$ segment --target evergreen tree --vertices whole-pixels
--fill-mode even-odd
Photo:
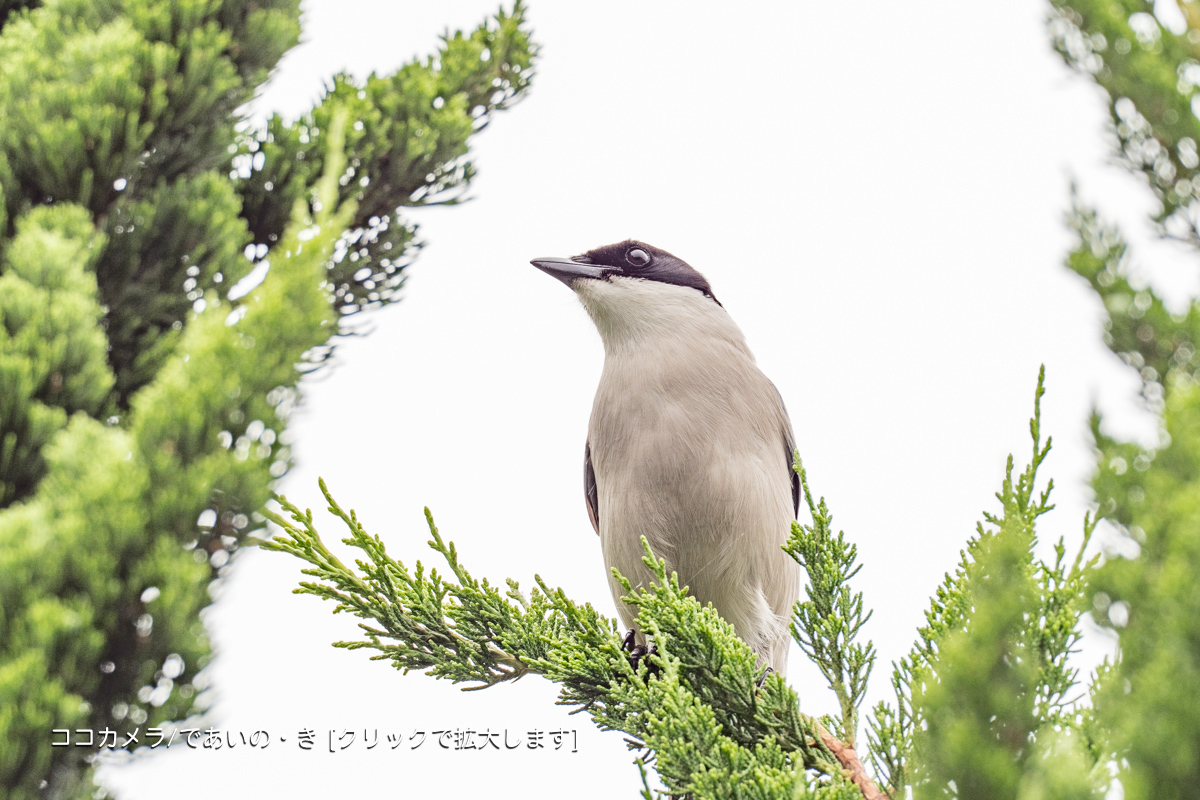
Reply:
[[[299,0],[112,0],[0,1],[0,574],[0,786],[10,799],[91,794],[84,747],[53,747],[74,729],[141,731],[196,712],[195,676],[211,655],[198,612],[209,602],[208,587],[257,524],[272,483],[290,467],[285,426],[303,373],[321,366],[344,317],[392,302],[419,247],[415,227],[400,216],[401,207],[454,202],[472,181],[468,139],[529,89],[534,51],[520,1],[468,33],[446,34],[437,54],[363,81],[339,74],[313,109],[294,123],[274,115],[262,130],[247,126],[240,112],[299,33]]]
[[[1079,242],[1066,261],[1104,301],[1106,344],[1140,377],[1142,401],[1160,420],[1159,441],[1150,449],[1107,436],[1098,413],[1093,418],[1098,468],[1093,482],[1100,513],[1113,522],[1126,541],[1099,570],[1091,603],[1096,619],[1119,633],[1120,661],[1096,688],[1096,713],[1109,728],[1126,798],[1200,797],[1200,643],[1200,507],[1197,482],[1200,476],[1200,310],[1192,299],[1181,312],[1171,312],[1135,266],[1120,231],[1079,200],[1067,216]],[[1200,1],[1177,0],[1180,16],[1169,29],[1155,14],[1156,4],[1140,0],[1053,0],[1051,31],[1055,48],[1069,65],[1106,90],[1117,158],[1143,179],[1159,205],[1152,219],[1160,235],[1200,248],[1200,122],[1196,114],[1200,81]]]

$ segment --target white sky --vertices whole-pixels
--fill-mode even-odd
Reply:
[[[865,564],[857,582],[874,614],[867,630],[880,654],[867,704],[885,698],[890,663],[908,651],[933,591],[1000,487],[1006,454],[1028,459],[1027,425],[1039,363],[1048,366],[1043,422],[1057,444],[1042,474],[1056,478],[1059,509],[1043,520],[1042,537],[1077,540],[1088,495],[1087,411],[1097,401],[1126,432],[1154,430],[1132,407],[1136,383],[1100,343],[1100,303],[1060,263],[1070,240],[1062,222],[1071,177],[1138,241],[1137,260],[1165,265],[1154,277],[1180,296],[1192,288],[1178,249],[1149,239],[1149,193],[1109,163],[1105,111],[1096,88],[1068,72],[1048,46],[1041,0],[818,3],[574,2],[533,0],[528,16],[544,49],[531,95],[473,142],[479,175],[466,206],[414,213],[429,244],[411,272],[403,302],[371,315],[372,335],[340,344],[336,366],[306,386],[307,403],[293,421],[297,465],[282,487],[298,503],[319,507],[318,474],[405,563],[430,560],[421,508],[427,504],[474,574],[530,584],[533,573],[612,613],[599,548],[582,505],[581,460],[588,413],[603,359],[599,338],[571,292],[527,263],[537,255],[569,255],[631,236],[668,249],[704,273],[786,399],[814,491],[824,496]],[[553,705],[555,687],[537,676],[475,694],[328,646],[356,634],[353,620],[312,597],[292,597],[300,563],[286,555],[244,552],[207,620],[216,646],[212,723],[221,730],[272,732],[269,750],[188,751],[178,746],[102,770],[102,781],[128,799],[276,796],[318,798],[567,792],[573,797],[634,797],[640,781],[621,738]],[[296,116],[318,95],[322,79],[339,70],[389,72],[414,55],[430,53],[445,26],[470,28],[496,9],[494,0],[428,2],[307,1],[304,44],[289,54],[257,107]],[[459,728],[551,731],[576,728],[579,752],[453,752],[432,743],[391,751],[386,735]],[[836,704],[815,670],[795,651],[789,676],[808,713],[832,713]],[[329,754],[328,730],[359,732],[349,750]],[[317,752],[298,752],[295,732],[316,730]],[[378,730],[379,746],[366,751],[362,730]],[[342,534],[324,517],[327,542]]]

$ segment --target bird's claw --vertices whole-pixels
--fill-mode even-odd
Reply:
[[[623,640],[622,649],[628,653],[628,660],[632,669],[636,672],[642,658],[648,655],[655,655],[657,651],[654,647],[648,648],[644,645],[636,644],[636,634],[635,630],[631,628],[627,633]],[[651,662],[650,669],[652,673],[657,671],[657,665]]]
[[[768,666],[765,670],[761,677],[757,680],[756,688],[761,690],[763,686],[764,686],[768,676],[774,672],[772,667]]]

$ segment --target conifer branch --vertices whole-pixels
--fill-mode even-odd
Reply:
[[[1091,711],[1078,708],[1068,694],[1078,681],[1077,671],[1066,665],[1079,639],[1079,619],[1086,607],[1088,579],[1097,557],[1084,558],[1096,521],[1089,515],[1085,517],[1083,542],[1069,567],[1063,540],[1055,544],[1055,560],[1049,564],[1033,558],[1036,519],[1051,510],[1052,480],[1041,493],[1035,490],[1038,470],[1050,452],[1051,439],[1041,440],[1040,400],[1044,394],[1044,366],[1040,371],[1029,429],[1032,442],[1031,462],[1015,477],[1013,457],[1009,455],[1001,490],[996,495],[1002,510],[998,515],[985,512],[953,575],[948,574],[937,590],[913,651],[895,664],[891,680],[897,705],[877,704],[868,735],[872,762],[893,796],[902,796],[908,787],[923,791],[955,774],[962,790],[963,777],[990,758],[1006,766],[990,779],[1019,781],[1033,741],[1049,748],[1061,730],[1081,731]],[[952,725],[958,742],[977,737],[978,749],[948,756],[943,751]],[[942,717],[936,725],[930,720],[931,712]]]
[[[367,533],[353,511],[344,511],[321,482],[330,509],[351,532],[344,542],[364,553],[351,570],[323,545],[309,513],[278,497],[283,514],[268,514],[284,533],[263,546],[292,553],[308,563],[305,573],[315,578],[295,591],[324,597],[359,617],[365,639],[336,646],[377,651],[372,657],[481,689],[535,672],[561,685],[559,703],[587,712],[600,728],[624,731],[630,748],[646,748],[670,795],[698,798],[810,796],[826,800],[877,799],[951,790],[957,796],[1011,796],[1018,785],[1049,785],[1060,771],[1075,791],[1100,785],[1102,766],[1094,754],[1112,752],[1089,712],[1069,696],[1079,677],[1066,663],[1076,644],[1095,558],[1085,554],[1096,523],[1085,517],[1084,540],[1073,559],[1060,539],[1052,563],[1033,558],[1036,519],[1051,509],[1051,483],[1038,492],[1036,476],[1051,447],[1040,435],[1044,371],[1035,392],[1031,462],[1018,474],[1009,457],[995,514],[985,514],[956,571],[938,589],[915,647],[892,671],[896,705],[878,704],[867,735],[875,774],[869,774],[854,745],[858,709],[875,656],[874,645],[855,641],[870,615],[849,582],[858,574],[856,547],[833,530],[826,502],[815,500],[797,455],[794,465],[813,523],[795,526],[784,548],[808,572],[807,598],[795,605],[792,633],[840,700],[840,718],[818,720],[801,713],[796,695],[779,675],[768,672],[711,605],[701,607],[642,540],[653,582],[637,591],[618,573],[628,603],[637,609],[637,627],[652,637],[658,650],[631,666],[617,623],[537,577],[528,595],[511,579],[505,591],[473,576],[427,514],[432,547],[449,567],[445,576],[418,563],[413,571],[388,556],[381,540]]]
[[[261,544],[266,549],[291,553],[309,564],[302,572],[314,578],[293,590],[334,601],[336,611],[359,616],[363,640],[336,642],[337,647],[376,650],[373,659],[388,660],[404,672],[415,669],[478,689],[537,673],[561,685],[559,703],[587,712],[600,728],[625,731],[630,747],[653,750],[659,774],[671,793],[699,797],[749,796],[776,797],[807,790],[820,798],[883,797],[852,749],[799,710],[798,697],[778,674],[765,674],[757,658],[710,605],[702,607],[642,542],[655,582],[635,593],[622,577],[628,601],[638,609],[638,626],[652,635],[659,651],[633,668],[623,647],[618,623],[599,614],[588,604],[578,604],[537,576],[528,595],[511,579],[505,591],[473,576],[461,562],[455,545],[442,537],[427,510],[431,547],[450,569],[446,576],[418,562],[412,571],[388,555],[381,539],[366,532],[354,511],[344,511],[321,481],[328,509],[346,525],[349,534],[343,541],[363,554],[350,569],[326,547],[314,525],[312,513],[278,497],[281,513],[265,512],[283,533]]]
[[[793,636],[804,652],[819,668],[838,699],[841,713],[837,732],[851,752],[855,746],[858,712],[875,658],[873,643],[859,644],[854,640],[873,612],[864,613],[862,592],[851,593],[849,582],[862,568],[856,564],[857,546],[847,542],[842,532],[832,536],[832,516],[823,498],[815,503],[807,482],[807,476],[797,451],[794,455],[793,469],[798,476],[803,494],[813,521],[810,527],[793,521],[791,536],[783,549],[806,570],[808,577],[807,600],[796,602],[790,627]]]
[[[889,800],[889,796],[883,791],[869,775],[866,768],[860,760],[854,747],[843,743],[822,727],[819,731],[823,742],[846,772],[848,780],[858,787],[865,800]]]

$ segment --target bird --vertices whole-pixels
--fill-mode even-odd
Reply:
[[[577,256],[535,258],[530,263],[572,288],[598,330],[604,349],[604,362],[590,417],[584,451],[584,492],[588,516],[599,540],[618,614],[640,648],[647,646],[644,634],[633,630],[637,611],[622,600],[625,591],[612,572],[615,567],[637,590],[654,580],[643,560],[641,536],[702,605],[710,602],[764,665],[785,675],[790,641],[788,619],[801,587],[800,565],[781,549],[799,512],[800,482],[792,468],[795,436],[780,392],[759,369],[742,333],[701,273],[673,254],[633,239],[596,248]]]

